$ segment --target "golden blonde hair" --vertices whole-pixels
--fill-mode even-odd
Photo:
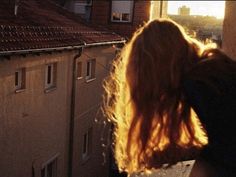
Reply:
[[[170,20],[159,19],[149,22],[135,32],[131,40],[126,44],[118,58],[114,61],[111,73],[104,86],[106,93],[104,99],[104,104],[105,112],[108,117],[114,124],[115,156],[119,169],[126,172],[131,173],[160,167],[164,164],[172,165],[179,161],[191,152],[202,148],[208,141],[206,133],[195,113],[187,102],[182,90],[181,83],[184,76],[203,56],[205,50],[205,46],[185,34],[182,27]]]

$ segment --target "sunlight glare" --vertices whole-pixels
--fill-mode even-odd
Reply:
[[[219,19],[223,19],[224,17],[225,5],[225,1],[168,1],[168,14],[172,14],[174,15],[178,14],[178,8],[185,5],[186,6],[190,8],[190,15],[195,15],[210,16],[214,16],[218,18]]]

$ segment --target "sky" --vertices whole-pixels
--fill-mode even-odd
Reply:
[[[184,5],[190,8],[190,15],[203,15],[214,16],[218,18],[224,18],[225,1],[171,1],[169,0],[168,3],[168,14],[178,14],[178,8]]]

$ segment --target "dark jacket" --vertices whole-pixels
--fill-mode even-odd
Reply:
[[[236,124],[234,120],[236,120],[236,62],[223,55],[220,55],[212,59],[205,59],[198,63],[185,77],[183,83],[183,88],[187,101],[197,114],[200,120],[207,131],[209,143],[203,150],[200,155],[204,159],[213,165],[220,169],[226,169],[226,171],[231,171],[236,175]]]

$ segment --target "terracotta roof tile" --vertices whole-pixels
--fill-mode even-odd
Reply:
[[[19,10],[17,16],[14,15],[14,2],[7,0],[1,0],[0,7],[0,52],[4,54],[4,51],[13,51],[37,49],[52,48],[64,47],[73,46],[77,46],[81,45],[85,43],[90,44],[95,43],[115,41],[120,41],[124,39],[122,37],[112,32],[105,29],[98,29],[97,27],[93,27],[85,23],[79,18],[62,8],[56,5],[53,1],[49,0],[20,0]]]

